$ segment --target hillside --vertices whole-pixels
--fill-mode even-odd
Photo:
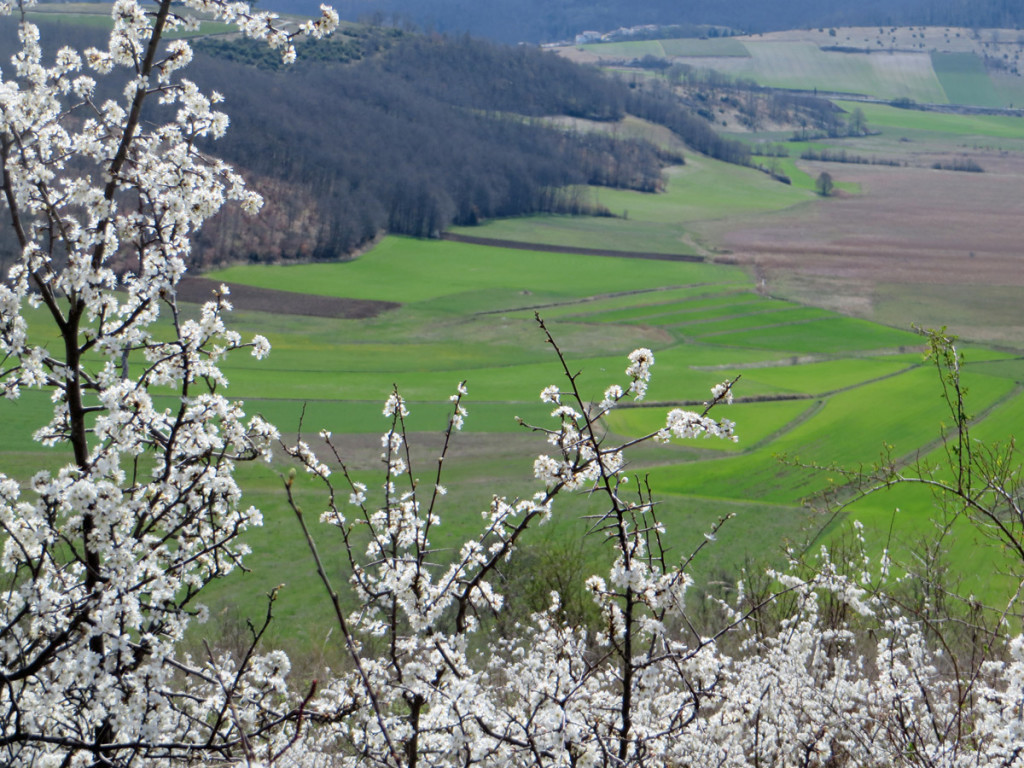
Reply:
[[[912,102],[916,104],[966,106],[995,109],[1024,106],[1024,36],[1012,29],[974,29],[955,27],[884,27],[825,27],[807,30],[792,30],[714,39],[653,39],[561,46],[557,50],[570,60],[607,67],[638,66],[652,69],[656,66],[713,71],[721,80],[731,79],[766,88],[846,95],[867,100]]]
[[[453,224],[471,224],[483,219],[541,212],[607,215],[583,188],[596,185],[654,192],[662,187],[662,168],[683,162],[682,154],[644,140],[594,132],[567,131],[550,123],[551,115],[613,123],[629,112],[668,126],[692,148],[734,162],[747,163],[750,151],[738,142],[720,139],[707,123],[661,88],[636,88],[550,53],[527,47],[512,48],[470,39],[411,35],[387,29],[347,28],[341,38],[299,46],[297,64],[286,68],[255,46],[223,36],[196,40],[196,78],[201,86],[228,94],[232,127],[225,140],[208,148],[238,167],[268,202],[261,217],[254,221],[228,210],[208,225],[194,251],[196,266],[238,260],[341,259],[385,232],[434,237]],[[84,47],[94,42],[102,16],[59,16],[59,38]],[[15,43],[14,24],[10,21],[0,29],[8,51]],[[267,113],[268,96],[279,106]],[[106,85],[112,95],[120,86]]]
[[[681,154],[640,139],[589,131],[568,131],[551,125],[553,114],[610,124],[631,112],[668,126],[693,148],[742,164],[750,158],[748,149],[736,141],[720,139],[707,123],[661,89],[635,90],[596,71],[534,49],[505,47],[464,38],[403,36],[382,53],[346,66],[311,59],[281,72],[226,59],[224,45],[198,44],[203,85],[234,94],[230,105],[234,129],[216,146],[217,153],[246,170],[270,202],[270,209],[256,225],[229,215],[216,221],[201,245],[204,264],[244,257],[259,260],[340,258],[384,232],[434,237],[453,224],[471,224],[484,219],[541,212],[607,215],[581,188],[586,185],[654,192],[662,188],[662,167],[684,161]],[[271,93],[283,107],[270,120],[262,107]]]
[[[345,18],[375,17],[385,21],[409,22],[441,32],[466,32],[506,42],[544,42],[570,39],[585,30],[609,31],[621,27],[646,24],[716,25],[743,32],[813,28],[823,26],[917,25],[979,27],[1016,27],[1024,22],[1024,6],[1009,0],[981,0],[973,3],[960,0],[866,0],[854,3],[847,0],[791,0],[769,3],[758,0],[735,0],[725,3],[714,0],[695,0],[682,6],[672,0],[647,0],[642,3],[617,0],[595,3],[584,0],[504,0],[492,3],[465,3],[458,0],[351,0],[338,9]],[[317,0],[272,0],[268,8],[311,15],[319,9]]]

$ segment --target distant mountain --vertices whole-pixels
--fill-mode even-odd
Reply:
[[[486,0],[338,0],[335,7],[344,19],[375,18],[386,23],[409,24],[441,32],[465,32],[505,42],[545,42],[570,39],[584,30],[608,31],[623,26],[643,24],[713,24],[748,33],[791,28],[845,25],[924,25],[1013,28],[1024,24],[1024,4],[1019,0],[687,0]],[[262,5],[276,10],[308,14],[317,14],[320,0],[266,0]]]

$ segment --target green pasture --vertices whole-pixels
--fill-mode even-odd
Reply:
[[[655,467],[650,472],[651,483],[663,492],[684,494],[698,487],[703,495],[742,499],[751,498],[782,503],[795,503],[845,482],[843,474],[828,468],[834,465],[858,469],[871,466],[885,454],[907,461],[928,453],[949,418],[939,395],[935,372],[922,367],[879,381],[866,383],[821,399],[818,411],[778,437],[767,448],[727,459],[692,461],[668,467]],[[982,409],[994,405],[1015,392],[1012,382],[979,375],[969,378],[972,408]],[[1004,421],[999,427],[1004,433],[1014,428]],[[742,436],[742,425],[737,421],[737,433]],[[783,455],[789,463],[778,460]]]
[[[661,42],[656,40],[638,41],[627,41],[603,43],[589,43],[578,47],[582,50],[593,52],[604,58],[626,59],[641,58],[648,55],[659,58],[664,58],[666,54]]]
[[[587,218],[545,215],[490,221],[474,227],[454,227],[453,232],[473,236],[550,245],[565,245],[612,250],[686,254],[698,252],[695,241],[687,226],[697,222],[781,210],[814,199],[812,179],[808,184],[785,185],[754,169],[734,165],[688,153],[686,165],[665,170],[666,189],[658,194],[596,187],[590,188],[595,202],[608,208],[616,218]]]
[[[750,54],[743,42],[732,38],[717,38],[700,39],[692,38],[668,39],[660,41],[666,56],[671,57],[748,57]]]
[[[467,423],[446,466],[447,497],[435,538],[440,557],[473,531],[492,494],[527,495],[537,490],[531,471],[533,457],[552,448],[514,420],[550,427],[550,406],[538,400],[541,387],[564,383],[557,360],[531,317],[537,306],[547,315],[584,399],[595,403],[609,384],[625,385],[626,352],[641,344],[655,350],[654,378],[643,406],[618,409],[605,425],[611,432],[629,438],[659,428],[671,407],[699,408],[716,383],[739,376],[734,392],[741,402],[714,412],[737,423],[738,443],[704,440],[638,447],[628,452],[632,474],[649,477],[668,531],[666,542],[681,556],[697,546],[718,516],[737,514],[697,567],[698,574],[732,572],[750,558],[761,559],[816,534],[826,522],[802,506],[804,499],[843,480],[841,474],[800,464],[870,464],[891,443],[893,455],[904,458],[931,451],[945,415],[934,370],[922,363],[918,335],[758,296],[742,271],[725,266],[535,252],[388,237],[372,251],[346,264],[230,268],[212,277],[296,292],[400,300],[402,307],[364,321],[239,312],[229,322],[243,334],[264,333],[275,347],[265,362],[239,352],[225,360],[228,392],[290,433],[332,430],[358,477],[374,488],[382,483],[377,434],[387,428],[381,402],[396,384],[408,399],[418,477],[429,477],[457,382],[468,380]],[[220,633],[263,611],[260,595],[282,582],[277,637],[308,655],[319,653],[329,624],[320,591],[280,485],[284,460],[265,466],[242,466],[239,475],[250,501],[265,511],[265,527],[248,533],[253,574],[235,576],[208,592]],[[965,376],[976,413],[998,406],[981,426],[999,436],[1024,423],[1024,405],[1016,382],[1024,377],[1024,364],[1009,355],[973,349]],[[47,419],[48,397],[29,390],[19,403],[0,405],[11,438],[1,448],[5,469],[21,477],[62,461],[63,452],[38,448],[26,435]],[[531,541],[580,535],[579,516],[594,510],[585,494],[560,500],[555,520]],[[316,532],[335,573],[344,571],[329,530]],[[300,501],[312,517],[324,499],[305,479]],[[598,561],[607,555],[595,539],[586,550]],[[45,327],[41,310],[33,310],[33,326]],[[884,517],[866,520],[875,535]]]
[[[701,284],[680,288],[656,289],[626,292],[606,298],[587,299],[539,308],[545,318],[581,319],[607,322],[610,315],[621,311],[629,318],[641,317],[649,313],[657,313],[676,306],[679,299],[687,299],[687,306],[696,309],[697,305],[715,306],[727,302],[756,302],[760,298],[750,293],[750,285],[745,282],[734,284]]]
[[[948,568],[954,582],[959,582],[960,594],[974,594],[996,606],[1017,588],[1020,579],[1011,575],[1019,570],[1020,564],[1013,555],[994,539],[976,528],[963,516],[955,517],[939,508],[933,489],[922,485],[905,485],[879,491],[853,502],[847,518],[861,521],[872,534],[869,545],[878,555],[884,547],[890,550],[898,571],[918,565],[915,558],[930,531],[936,531],[940,525],[950,527],[943,543],[943,566]],[[1018,396],[1008,398],[994,406],[985,418],[971,428],[971,436],[975,443],[975,450],[996,446],[1006,447],[1014,438],[1015,427],[1024,421],[1024,398],[1020,397],[1018,383]],[[931,452],[919,461],[919,475],[949,482],[952,478],[946,447],[938,442]],[[977,409],[978,404],[972,396],[968,404]],[[990,373],[989,366],[971,367]]]
[[[1010,73],[1001,73],[997,72],[990,75],[993,87],[998,95],[1002,105],[1012,108],[1021,108],[1024,104],[1024,78]]]
[[[996,90],[983,61],[975,53],[931,52],[931,59],[933,67],[947,97],[949,103],[1000,108],[1006,105]]]
[[[490,220],[477,226],[453,227],[449,231],[458,234],[521,242],[629,252],[642,249],[646,252],[691,255],[695,253],[693,245],[685,240],[685,230],[681,227],[668,225],[653,227],[649,221],[637,219],[635,209],[624,208],[614,212],[617,218],[600,218],[588,219],[565,215],[546,214],[508,219]],[[641,193],[635,193],[639,202]],[[624,212],[629,218],[622,218]]]
[[[779,302],[782,306],[768,307],[752,311],[721,311],[714,316],[706,318],[683,313],[659,319],[661,324],[672,325],[679,333],[701,337],[711,334],[716,336],[723,333],[738,330],[756,330],[783,325],[809,323],[823,318],[834,319],[834,314],[827,311],[813,308],[787,306]]]
[[[629,321],[664,324],[666,318],[671,318],[670,322],[678,322],[680,317],[697,316],[702,320],[742,313],[764,312],[776,308],[773,302],[749,292],[738,294],[729,292],[710,297],[699,297],[672,302],[652,303],[604,312],[587,313],[586,320],[614,323]],[[784,307],[786,303],[779,302]]]
[[[975,137],[1010,139],[1024,139],[1024,119],[1018,117],[998,115],[964,115],[898,108],[887,105],[839,101],[839,105],[846,109],[860,107],[864,112],[867,122],[874,128],[921,132],[930,136],[945,135],[957,138],[961,143]]]
[[[468,306],[463,302],[449,311],[460,313],[527,306],[557,297],[569,298],[618,291],[649,288],[653,285],[675,285],[736,279],[739,270],[720,271],[704,264],[647,260],[625,260],[593,256],[548,253],[437,241],[419,241],[409,238],[389,237],[365,256],[349,262],[295,266],[236,266],[210,274],[213,279],[287,291],[315,293],[321,295],[395,301],[405,303],[442,299],[442,304],[454,295],[491,291]]]
[[[743,403],[717,407],[711,415],[717,419],[726,418],[744,426],[736,442],[718,438],[701,438],[679,441],[679,445],[705,450],[734,452],[749,451],[787,429],[813,410],[813,404],[805,400],[772,401],[771,402]],[[634,438],[653,433],[665,426],[666,410],[662,407],[645,407],[641,408],[623,408],[612,412],[605,423],[615,433]]]
[[[789,178],[793,187],[811,191],[816,191],[816,177],[809,174],[798,167],[796,158],[778,158],[778,171]]]
[[[702,157],[689,156],[686,165],[666,170],[667,184],[666,191],[657,195],[605,188],[595,188],[597,201],[615,213],[628,212],[629,218],[659,224],[681,223],[785,209],[810,198],[806,192],[778,182],[755,170]]]
[[[742,386],[744,390],[753,387],[771,388],[781,392],[822,396],[826,394],[899,374],[919,364],[920,357],[913,363],[893,359],[889,356],[875,357],[849,357],[818,362],[794,362],[788,365],[761,366],[742,371]]]
[[[743,42],[730,38],[711,38],[707,39],[689,38],[678,39],[625,41],[605,43],[592,43],[579,46],[580,49],[596,54],[605,59],[631,59],[652,56],[658,58],[691,57],[745,57],[749,54]]]
[[[788,352],[814,354],[826,349],[835,352],[853,352],[892,348],[907,348],[920,344],[920,338],[909,332],[878,325],[861,320],[833,315],[816,320],[778,325],[751,326],[739,331],[710,331],[699,336],[705,341],[727,346],[750,347]]]

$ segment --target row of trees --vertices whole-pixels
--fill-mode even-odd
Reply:
[[[52,418],[34,434],[63,464],[25,478],[0,475],[0,760],[11,766],[545,766],[792,765],[815,766],[1015,766],[1023,763],[1024,640],[1006,628],[1020,617],[1013,603],[993,616],[975,604],[936,615],[940,585],[921,579],[932,597],[917,605],[891,586],[898,564],[866,555],[860,540],[842,557],[799,561],[716,602],[718,626],[691,621],[689,564],[666,553],[657,504],[627,455],[638,442],[679,438],[733,439],[735,426],[717,413],[731,401],[734,380],[715,385],[702,409],[669,411],[662,429],[622,445],[609,440],[601,421],[626,400],[645,397],[655,360],[649,348],[632,352],[622,380],[595,391],[540,325],[563,370],[539,396],[552,407],[550,423],[532,426],[546,444],[532,467],[538,490],[521,498],[493,497],[477,534],[446,559],[430,545],[446,499],[441,467],[467,416],[465,383],[455,386],[444,450],[430,474],[412,468],[405,427],[406,405],[396,390],[384,404],[381,487],[372,489],[354,479],[328,433],[285,449],[324,489],[316,514],[345,559],[357,609],[348,611],[316,542],[322,538],[295,499],[296,475],[286,474],[282,490],[309,542],[311,563],[323,580],[348,664],[318,681],[290,680],[288,656],[261,644],[274,602],[241,652],[189,655],[181,649],[186,628],[207,619],[202,592],[245,560],[244,530],[262,521],[233,478],[237,462],[272,458],[278,431],[228,398],[220,362],[229,354],[270,352],[266,338],[244,340],[225,325],[230,297],[223,288],[191,316],[174,298],[198,229],[230,199],[255,213],[261,202],[231,168],[197,149],[228,126],[216,93],[208,96],[180,74],[192,56],[187,41],[160,44],[165,32],[191,23],[187,8],[166,0],[154,7],[118,0],[107,45],[43,58],[33,24],[20,24],[21,49],[0,93],[0,154],[3,200],[22,255],[0,287],[0,383],[9,402],[31,387],[52,393]],[[549,606],[503,635],[489,633],[489,617],[504,610],[498,572],[532,529],[556,514],[556,497],[578,490],[598,500],[589,526],[609,547],[611,568],[584,581],[600,617],[593,628],[570,621],[554,593]],[[936,476],[913,474],[888,461],[868,483],[924,482],[945,495],[948,512],[968,516],[1024,561],[1024,516],[1013,448],[980,450],[970,439],[956,352],[946,339],[932,338],[950,410],[949,472]],[[280,30],[276,18],[235,3],[203,0],[201,10],[235,22],[288,57],[294,34],[324,35],[338,23],[332,11],[294,31]],[[118,100],[97,100],[96,78],[121,79]],[[152,391],[178,393],[173,407],[156,408]]]

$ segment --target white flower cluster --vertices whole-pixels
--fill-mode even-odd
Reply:
[[[630,364],[626,370],[626,375],[630,377],[631,381],[628,391],[633,394],[636,400],[641,400],[645,397],[650,379],[650,368],[654,363],[654,356],[650,349],[644,348],[638,348],[629,355]]]
[[[679,409],[673,409],[667,414],[665,427],[656,434],[655,439],[664,442],[668,442],[673,438],[684,439],[702,437],[708,438],[715,437],[726,439],[736,442],[738,438],[734,433],[735,424],[726,418],[718,421],[705,415]]]

